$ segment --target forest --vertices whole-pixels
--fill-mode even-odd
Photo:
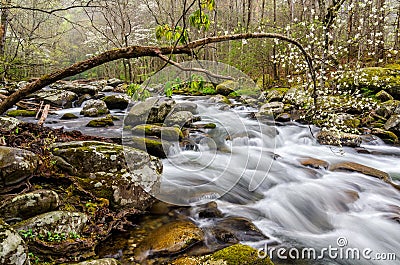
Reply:
[[[400,0],[54,0],[0,0],[0,265],[53,264],[101,265],[106,264],[237,265],[241,264],[360,265],[398,264],[400,244],[399,230],[400,216]]]

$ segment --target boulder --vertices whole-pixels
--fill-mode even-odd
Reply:
[[[389,118],[391,115],[396,114],[400,114],[400,110],[399,105],[400,107],[400,101],[396,100],[389,100],[378,104],[375,111],[376,111],[377,114],[385,118]]]
[[[395,99],[390,95],[390,94],[383,90],[379,91],[376,95],[376,98],[382,102],[383,102]]]
[[[182,131],[177,127],[164,127],[156,125],[148,124],[144,125],[139,125],[135,126],[132,130],[133,135],[138,135],[144,137],[154,136],[164,140],[171,141],[178,141],[182,139],[183,137]]]
[[[126,125],[135,126],[141,124],[163,123],[168,114],[169,114],[175,105],[175,101],[168,98],[160,98],[154,97],[146,100],[146,101],[138,103],[131,108],[126,116],[124,123]]]
[[[399,134],[400,132],[400,114],[394,114],[390,116],[390,117],[386,122],[383,129],[393,131],[394,133]]]
[[[214,103],[221,103],[229,105],[231,105],[231,102],[230,101],[226,96],[222,95],[216,95],[211,97],[210,96],[209,102]]]
[[[21,149],[3,146],[0,146],[0,188],[2,188],[16,185],[22,182],[33,174],[37,168],[39,159],[35,154],[29,151]]]
[[[91,120],[86,126],[87,127],[103,127],[114,126],[114,124],[113,119],[111,115],[108,115],[105,117]]]
[[[80,114],[85,116],[92,117],[96,117],[101,116],[105,114],[109,113],[109,111],[105,102],[101,100],[95,100],[91,99],[91,100],[86,101],[82,110]]]
[[[397,144],[398,142],[398,138],[395,133],[391,132],[392,131],[387,131],[383,129],[379,128],[373,128],[371,133],[374,135],[378,136],[380,138],[386,143],[393,144]]]
[[[78,177],[77,180],[83,188],[92,192],[95,196],[108,199],[113,209],[132,209],[143,210],[149,207],[154,200],[152,195],[157,194],[159,190],[160,180],[162,169],[162,165],[159,159],[155,158],[140,150],[126,146],[100,142],[90,141],[88,142],[82,141],[77,142],[59,143],[53,145],[51,151],[53,155],[58,157],[63,160],[65,165],[72,169]]]
[[[208,258],[208,264],[216,264],[237,265],[244,264],[265,265],[273,265],[273,263],[267,255],[261,258],[259,255],[260,253],[255,249],[249,246],[238,244],[231,246],[218,251],[212,254]]]
[[[33,94],[35,98],[39,100],[43,100],[45,103],[60,107],[67,108],[71,108],[72,106],[73,101],[74,101],[78,99],[78,95],[76,93],[69,91],[54,89],[46,89],[48,90],[43,90]]]
[[[284,112],[284,104],[281,102],[269,102],[271,103],[267,103],[261,106],[261,107],[257,114],[256,112],[256,117],[259,118],[269,117],[272,115],[276,116]]]
[[[110,109],[120,109],[122,110],[127,108],[130,101],[130,100],[129,96],[125,95],[109,95],[111,96],[107,96],[102,99],[106,104],[109,110]]]
[[[79,117],[72,113],[66,113],[59,119],[64,120],[68,120],[75,119],[79,118]]]
[[[10,110],[6,112],[6,115],[12,117],[16,117],[20,116],[25,117],[35,117],[37,113],[36,111],[32,110],[26,110],[20,109],[22,110],[17,109],[19,110]]]
[[[187,111],[178,111],[180,112],[176,112],[171,115],[167,116],[165,120],[165,124],[168,126],[177,125],[180,127],[191,124],[192,122],[196,121],[196,119],[194,115],[191,112]]]
[[[76,103],[76,106],[81,107],[84,102],[93,98],[92,96],[88,94],[83,94],[85,95],[81,95],[78,99]]]
[[[9,117],[0,117],[0,128],[5,131],[9,131],[13,130],[18,127],[19,124],[21,124],[21,121],[15,118]]]
[[[182,103],[178,103],[174,106],[173,111],[174,112],[184,111],[188,111],[192,113],[192,114],[196,114],[198,113],[197,109],[198,107],[196,103],[190,102],[180,102]]]
[[[87,84],[82,84],[75,82],[67,82],[61,86],[61,89],[64,90],[73,92],[79,95],[83,95],[86,94],[93,95],[97,94],[100,89],[96,86]]]
[[[358,147],[362,144],[362,140],[361,136],[354,134],[347,133],[334,131],[322,131],[317,135],[317,139],[320,144],[326,145],[345,146],[354,147]]]
[[[153,156],[161,158],[166,158],[172,145],[168,141],[151,138],[134,136],[128,139],[125,139],[124,144],[128,146],[142,150]]]
[[[28,249],[20,235],[0,218],[0,264],[5,265],[30,265],[28,254]]]
[[[114,87],[114,88],[118,86],[119,85],[124,84],[125,82],[121,80],[116,78],[112,78],[112,79],[107,80],[107,85],[110,86]]]
[[[204,240],[204,232],[193,223],[189,221],[176,221],[164,225],[159,228],[152,231],[142,242],[139,247],[136,251],[136,256],[141,260],[143,260],[150,256],[157,256],[170,255],[178,253],[183,251],[200,242]]]
[[[221,83],[216,86],[216,90],[217,94],[224,95],[222,96],[227,96],[231,93],[235,91],[239,88],[239,83],[231,80],[228,80]]]
[[[56,192],[48,190],[38,190],[29,193],[18,195],[12,198],[4,200],[0,204],[0,215],[4,220],[11,219],[19,219],[23,220],[44,213],[55,210],[60,204],[60,200],[58,195]]]
[[[278,101],[282,101],[286,93],[289,89],[290,88],[276,88],[269,90],[266,96],[266,100],[269,102]]]
[[[328,170],[335,171],[352,171],[357,172],[377,178],[381,179],[388,182],[390,179],[389,175],[387,173],[377,169],[353,162],[342,162],[331,165]]]

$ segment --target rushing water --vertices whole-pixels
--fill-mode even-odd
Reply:
[[[355,162],[388,172],[396,183],[400,174],[400,148],[386,145],[377,138],[361,146],[371,152],[362,154],[351,148],[335,148],[319,145],[313,135],[318,129],[293,123],[282,126],[275,126],[263,124],[247,117],[248,111],[242,107],[227,111],[220,111],[217,106],[203,102],[197,102],[203,122],[213,122],[217,124],[217,129],[207,131],[207,135],[199,136],[197,140],[198,150],[175,151],[164,162],[164,169],[161,199],[181,204],[194,204],[212,199],[217,199],[218,206],[226,215],[243,216],[251,219],[258,228],[286,249],[285,253],[280,254],[285,257],[300,255],[304,248],[315,248],[317,258],[325,248],[331,248],[331,252],[325,251],[323,260],[316,258],[316,264],[400,264],[400,225],[398,221],[400,217],[400,192],[379,179],[353,172],[333,172],[326,169],[313,169],[302,166],[298,160],[308,157],[312,157],[324,160],[332,164],[343,161]],[[384,255],[392,253],[398,256],[396,261],[380,261],[374,258],[380,253]],[[256,247],[264,247],[268,242],[247,242]],[[270,253],[276,258],[277,252]],[[197,220],[200,225],[204,225],[201,220]],[[360,260],[356,259],[359,252]]]

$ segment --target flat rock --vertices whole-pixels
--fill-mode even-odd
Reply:
[[[350,171],[357,172],[377,178],[381,179],[385,181],[390,181],[390,179],[389,174],[380,170],[370,167],[358,163],[352,162],[342,162],[331,165],[328,170],[335,171]]]
[[[0,218],[0,264],[5,265],[30,265],[28,254],[28,249],[20,235]]]
[[[318,159],[310,157],[306,158],[304,158],[300,159],[300,163],[304,166],[306,166],[318,169],[319,168],[323,168],[327,169],[329,167],[329,163],[323,160]]]

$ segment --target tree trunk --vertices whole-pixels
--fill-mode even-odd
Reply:
[[[8,25],[9,21],[8,17],[9,15],[9,11],[6,7],[10,5],[11,1],[12,0],[1,0],[1,6],[0,29],[0,57],[2,62],[5,62],[5,56],[6,38]],[[1,81],[4,81],[6,74],[5,65],[4,68],[3,72],[0,77]]]
[[[159,57],[159,55],[184,54],[190,55],[193,49],[210,44],[232,40],[251,39],[259,39],[266,38],[279,39],[290,43],[298,47],[304,56],[307,63],[314,82],[314,89],[313,93],[314,97],[314,103],[316,106],[316,86],[315,73],[312,59],[301,44],[297,41],[288,37],[279,34],[267,33],[246,33],[242,34],[238,34],[212,37],[197,40],[181,46],[158,47],[156,46],[133,46],[117,49],[107,51],[89,59],[76,63],[68,67],[43,76],[36,80],[28,84],[24,87],[16,91],[0,103],[0,115],[12,106],[23,98],[39,90],[44,87],[64,78],[78,74],[105,63],[125,58],[137,58],[146,56]]]

